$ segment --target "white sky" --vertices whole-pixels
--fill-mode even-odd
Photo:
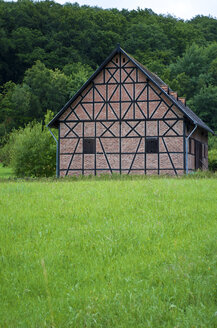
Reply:
[[[117,0],[79,0],[75,1],[69,0],[55,0],[62,4],[66,2],[70,2],[72,3],[76,2],[80,5],[98,6],[104,8],[118,8],[119,10],[123,8],[131,10],[140,7],[141,9],[150,8],[157,14],[171,14],[179,18],[186,19],[190,19],[197,15],[203,15],[217,17],[217,0]]]

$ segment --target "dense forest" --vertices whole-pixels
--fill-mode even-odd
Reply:
[[[188,21],[181,20],[169,15],[157,15],[150,9],[129,11],[125,10],[120,11],[116,9],[104,10],[98,7],[80,6],[76,3],[68,3],[61,5],[52,1],[41,1],[19,0],[15,2],[0,1],[0,137],[4,136],[14,128],[18,128],[35,119],[39,121],[43,118],[48,109],[56,113],[86,80],[119,43],[123,49],[133,56],[153,72],[157,73],[173,90],[178,91],[179,96],[185,96],[190,107],[213,129],[217,132],[217,19],[210,17],[198,16]]]

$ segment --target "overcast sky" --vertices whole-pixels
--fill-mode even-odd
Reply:
[[[210,15],[217,18],[217,0],[118,0],[79,0],[75,1],[65,0],[55,0],[62,4],[66,2],[76,2],[82,5],[86,4],[86,5],[102,7],[103,8],[116,8],[120,9],[124,8],[129,10],[136,9],[139,7],[142,9],[147,8],[151,8],[155,13],[160,14],[172,14],[178,18],[189,19],[199,14],[202,15]]]

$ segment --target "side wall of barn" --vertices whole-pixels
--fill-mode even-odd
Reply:
[[[197,169],[206,170],[208,169],[208,132],[203,129],[199,127],[195,130],[195,131],[191,136],[188,142],[188,166],[189,172],[193,171]],[[192,126],[188,128],[187,127],[189,126],[186,126],[186,136],[188,136],[192,130],[193,128]]]

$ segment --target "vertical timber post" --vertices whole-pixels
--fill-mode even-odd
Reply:
[[[186,123],[184,118],[183,123],[183,156],[184,154],[183,159],[183,165],[184,173],[186,173],[186,150],[185,152],[186,148]]]
[[[159,127],[159,123],[160,125],[159,120],[157,120],[157,126],[158,140],[158,176],[160,173],[160,153],[159,155],[160,150],[159,135],[159,130],[160,132]]]
[[[122,166],[121,162],[122,158],[121,154],[122,150],[121,139],[121,122],[122,116],[121,99],[121,57],[120,44],[118,44],[117,47],[118,47],[119,59],[119,91],[119,123],[119,171],[121,175],[122,173]]]
[[[188,134],[187,138],[185,138],[186,153],[186,174],[188,174],[188,141],[191,136],[197,128],[197,126],[196,124],[194,128],[189,135]]]

